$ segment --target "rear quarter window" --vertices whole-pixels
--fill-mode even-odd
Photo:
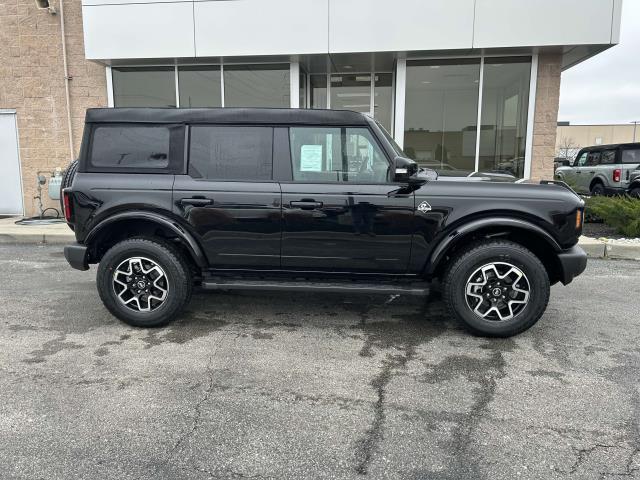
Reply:
[[[93,130],[89,155],[88,170],[110,172],[124,170],[132,171],[137,170],[142,170],[146,172],[175,172],[183,161],[179,153],[180,148],[176,148],[176,139],[180,139],[182,129],[178,126],[164,125],[96,125]]]
[[[622,150],[622,163],[629,164],[640,164],[640,148],[635,149],[626,149]]]

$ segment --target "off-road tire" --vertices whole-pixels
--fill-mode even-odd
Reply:
[[[605,189],[603,184],[599,181],[593,183],[590,189],[590,192],[591,196],[601,196],[605,195]]]
[[[640,186],[639,186],[632,188],[629,193],[629,195],[633,198],[635,198],[640,199]]]
[[[537,322],[545,311],[550,296],[550,283],[546,269],[537,257],[530,251],[521,245],[507,240],[483,240],[475,243],[457,253],[444,275],[443,299],[451,316],[455,318],[468,330],[476,335],[490,337],[509,337],[527,330]],[[521,311],[508,320],[500,321],[484,319],[474,313],[466,299],[466,282],[477,269],[491,262],[506,262],[520,269],[526,276],[530,285],[530,296],[528,302]]]
[[[108,250],[99,263],[97,273],[97,288],[104,305],[113,315],[131,326],[148,328],[165,326],[177,317],[190,300],[192,292],[193,280],[189,266],[182,253],[170,243],[154,238],[133,238],[118,243]],[[156,309],[149,312],[142,312],[136,311],[124,305],[117,297],[113,284],[114,270],[126,259],[137,256],[150,259],[163,269],[167,277],[169,284],[167,296],[163,303]]]

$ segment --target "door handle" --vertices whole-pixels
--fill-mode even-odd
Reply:
[[[194,197],[192,198],[184,198],[179,201],[181,206],[193,206],[200,207],[210,205],[214,203],[212,199],[204,198],[198,198]]]
[[[291,201],[289,205],[292,208],[299,208],[303,210],[311,210],[323,207],[323,202],[318,202],[311,200],[303,200],[301,201]]]
[[[577,174],[581,174],[581,171],[577,170],[579,171],[574,172]]]
[[[594,174],[596,172],[594,171],[589,171],[590,174]]]

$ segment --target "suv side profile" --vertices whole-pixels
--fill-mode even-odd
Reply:
[[[623,194],[629,189],[631,172],[640,167],[640,143],[629,143],[625,144],[603,145],[584,148],[580,150],[572,166],[563,166],[556,169],[555,179],[569,183],[577,192],[593,195],[610,195]]]
[[[434,171],[420,170],[375,120],[358,113],[345,111],[280,109],[200,109],[114,108],[88,110],[79,161],[65,177],[63,195],[65,217],[78,242],[65,247],[65,256],[72,267],[84,270],[97,263],[97,290],[108,311],[128,324],[141,327],[163,326],[178,316],[189,300],[194,286],[204,290],[269,290],[427,295],[434,280],[440,280],[449,312],[474,334],[508,337],[530,328],[545,312],[552,283],[569,283],[586,268],[586,254],[576,245],[582,230],[584,203],[568,186],[553,181],[531,184],[487,182],[480,178],[439,181]]]

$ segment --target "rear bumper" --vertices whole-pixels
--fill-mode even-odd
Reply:
[[[558,258],[561,265],[561,282],[565,285],[569,284],[577,276],[584,272],[587,264],[587,254],[583,249],[577,246],[575,246],[558,254]]]
[[[77,244],[68,245],[64,247],[64,255],[71,267],[75,269],[84,271],[89,269],[88,261],[87,256],[87,247],[83,245],[76,243]]]

